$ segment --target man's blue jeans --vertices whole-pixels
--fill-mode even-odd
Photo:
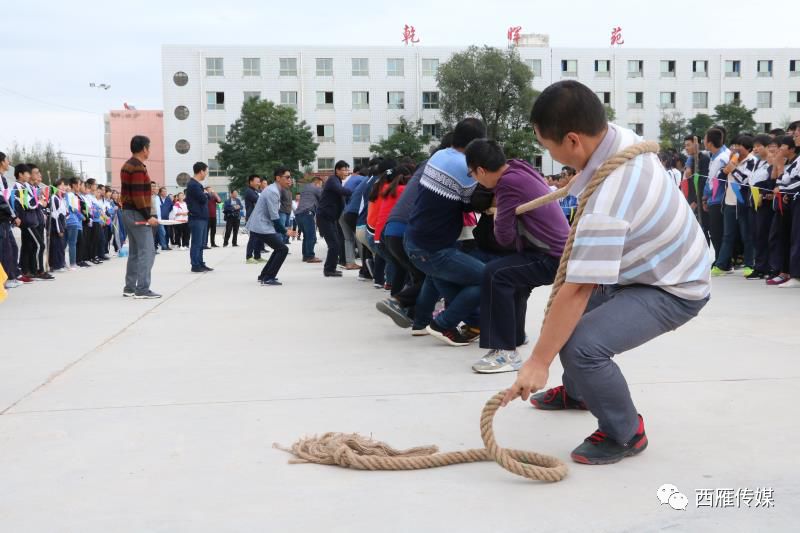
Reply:
[[[479,327],[480,290],[485,264],[474,257],[454,247],[430,252],[419,247],[406,235],[404,243],[409,257],[413,264],[430,278],[438,292],[444,297],[447,304],[445,311],[438,316],[436,320],[441,327],[447,329],[456,328],[462,321],[469,325]]]
[[[279,217],[281,223],[285,228],[290,229],[289,224],[290,217],[290,213],[286,213],[280,212]],[[289,238],[288,234],[284,234],[280,236],[284,243],[287,244],[289,243]]]
[[[77,242],[79,234],[81,231],[81,226],[66,226],[66,233],[70,266],[72,267],[76,266],[77,262]]]
[[[204,266],[203,253],[203,248],[206,243],[205,242],[204,237],[206,233],[208,224],[208,219],[198,219],[194,218],[189,220],[188,224],[190,233],[190,259],[192,267]]]
[[[744,265],[748,267],[752,268],[754,264],[754,256],[748,209],[744,204],[739,204],[735,206],[731,205],[724,205],[722,209],[722,215],[724,227],[722,244],[720,253],[715,262],[715,265],[722,270],[729,270],[732,266],[732,259],[737,233],[740,237],[743,245],[744,253]]]
[[[310,259],[316,256],[314,249],[317,241],[315,219],[313,212],[309,211],[302,213],[296,213],[296,219],[297,223],[301,230],[302,234],[302,251],[303,259]]]

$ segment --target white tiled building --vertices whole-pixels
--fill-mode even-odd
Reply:
[[[245,97],[255,96],[297,108],[299,118],[309,123],[319,143],[314,170],[330,169],[338,158],[355,163],[370,156],[369,145],[389,135],[401,116],[413,121],[421,118],[427,131],[438,135],[438,91],[435,77],[438,66],[463,48],[425,47],[307,47],[165,46],[162,51],[166,176],[167,185],[177,186],[179,174],[187,179],[195,160],[211,162],[213,180],[220,187],[228,181],[216,167],[217,140],[223,138],[229,125],[237,119]],[[713,114],[715,105],[738,99],[749,107],[757,107],[756,120],[764,131],[800,118],[800,80],[800,49],[635,49],[631,48],[575,49],[519,45],[520,56],[534,71],[534,87],[540,90],[555,81],[572,77],[593,88],[601,99],[616,110],[616,123],[636,129],[646,138],[658,139],[659,122],[664,113],[679,112],[689,119],[699,112]],[[547,174],[560,166],[545,155],[540,163]]]

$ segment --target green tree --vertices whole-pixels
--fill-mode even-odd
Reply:
[[[40,142],[36,142],[29,147],[15,143],[12,146],[8,155],[12,164],[25,163],[31,163],[36,165],[40,169],[45,183],[50,184],[54,183],[58,177],[70,178],[77,174],[71,161],[65,158],[62,152],[55,150],[51,142],[44,144]]]
[[[679,111],[671,113],[664,114],[661,119],[659,124],[660,130],[660,138],[659,136],[660,147],[664,150],[674,149],[675,150],[680,150],[683,148],[684,138],[688,133],[688,122]]]
[[[607,120],[610,122],[614,122],[616,118],[616,113],[614,109],[611,105],[608,104],[604,104],[605,110],[606,110]]]
[[[409,157],[418,163],[428,157],[428,153],[425,149],[427,145],[431,142],[431,137],[422,133],[423,127],[422,120],[411,122],[401,117],[399,120],[400,124],[391,136],[385,139],[381,139],[378,143],[370,145],[370,151],[376,156],[398,160],[403,157]]]
[[[536,141],[535,133],[530,126],[510,132],[506,137],[505,141],[502,143],[504,152],[507,158],[523,159],[529,162],[533,162],[533,157],[541,153],[541,151]]]
[[[726,143],[730,144],[735,138],[743,132],[754,132],[756,127],[754,116],[756,108],[749,109],[737,100],[730,104],[722,104],[715,107],[715,113],[714,117],[715,123],[721,124],[726,130]]]
[[[287,106],[279,106],[268,100],[249,99],[243,104],[240,117],[230,127],[225,140],[219,144],[220,149],[217,158],[221,166],[231,178],[229,186],[229,190],[239,190],[245,188],[247,175],[256,174],[271,176],[274,169],[279,166],[286,166],[297,176],[301,175],[300,169],[314,160],[318,144],[314,141],[312,131],[304,120],[298,123],[295,110]]]
[[[481,48],[472,46],[463,52],[457,53],[439,68],[437,80],[441,93],[440,101],[442,118],[449,129],[458,121],[469,116],[479,117],[486,124],[488,136],[502,143],[514,131],[527,126],[529,113],[537,93],[530,87],[533,76],[531,69],[521,61],[516,49],[502,50],[488,46]]]
[[[714,123],[714,118],[708,114],[698,113],[697,115],[688,121],[687,126],[688,134],[696,135],[702,144],[706,131],[712,127]]]

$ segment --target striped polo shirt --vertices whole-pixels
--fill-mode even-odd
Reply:
[[[577,226],[573,248],[567,267],[566,282],[586,284],[613,284],[626,285],[639,284],[655,286],[686,300],[701,300],[710,295],[710,261],[708,247],[699,225],[688,204],[672,181],[655,154],[649,153],[632,159],[609,175],[591,197]],[[574,180],[570,192],[579,198],[594,173],[604,161],[622,149],[642,141],[633,131],[610,124],[607,134],[579,176]]]

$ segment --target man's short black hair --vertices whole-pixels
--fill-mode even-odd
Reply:
[[[799,126],[800,128],[800,121],[794,121],[790,123],[787,128],[787,131],[791,131],[796,130]]]
[[[475,139],[468,144],[465,150],[465,155],[468,168],[473,170],[480,167],[490,172],[494,172],[503,167],[506,163],[506,158],[501,146],[495,140],[482,139]]]
[[[78,177],[73,177],[69,179],[69,185],[72,186],[80,184],[82,180]]]
[[[208,165],[206,163],[202,162],[196,162],[193,166],[193,173],[196,175],[208,169]]]
[[[577,173],[576,169],[570,166],[563,166],[562,168],[562,172],[565,172],[568,176],[572,177],[573,176]]]
[[[0,163],[4,162],[6,159],[6,154],[2,152],[0,152]]]
[[[86,185],[90,187],[96,184],[96,180],[93,178],[88,178],[85,182]]]
[[[59,185],[66,184],[67,182],[66,178],[58,178],[54,184],[55,187],[58,187]]]
[[[14,168],[14,176],[17,180],[23,173],[30,172],[30,168],[26,164],[22,163],[17,165]]]
[[[337,171],[343,168],[350,168],[350,167],[349,163],[343,160],[339,160],[335,165],[334,170]]]
[[[486,135],[486,128],[483,122],[477,118],[465,118],[458,122],[455,127],[453,132],[452,145],[453,148],[465,148],[472,140],[485,137]]]
[[[705,137],[706,141],[712,145],[716,148],[721,148],[724,143],[724,134],[719,128],[713,127],[706,132]]]
[[[24,163],[27,165],[31,172],[36,169],[40,169],[39,168],[36,164],[32,163]]]
[[[684,142],[690,142],[694,143],[697,138],[698,143],[701,139],[697,135],[693,134],[689,134],[684,137]]]
[[[131,153],[135,154],[141,152],[150,146],[150,140],[147,136],[137,135],[131,139],[130,146]]]
[[[794,151],[797,152],[797,148],[794,141],[793,136],[789,135],[784,135],[786,136],[781,137],[779,142],[780,147],[781,146],[785,145]]]
[[[280,166],[275,169],[272,176],[276,178],[282,176],[287,172],[290,172],[290,169],[284,166]]]
[[[560,144],[569,132],[593,136],[602,133],[607,127],[608,122],[605,108],[595,93],[588,87],[574,80],[563,80],[550,85],[537,97],[531,110],[530,121],[542,137]]]
[[[753,141],[754,145],[759,144],[765,147],[769,145],[772,140],[771,136],[767,134],[761,134],[757,136],[753,139]]]
[[[248,184],[252,184],[253,180],[256,179],[261,179],[260,175],[256,174],[251,174],[253,175],[248,176]]]
[[[741,146],[747,150],[752,152],[754,141],[752,136],[743,134],[734,139],[733,144]]]
[[[720,146],[719,144],[720,147],[724,145],[726,143],[727,139],[727,130],[724,126],[720,125],[712,125],[711,129],[715,129],[719,130],[722,134],[722,140]]]
[[[782,137],[783,136],[774,136],[776,137],[772,137],[770,142],[769,142],[767,146],[774,145],[777,147],[781,146],[780,145],[780,141]]]
[[[769,134],[773,136],[773,137],[777,137],[785,135],[785,130],[781,128],[775,128],[771,130],[770,130]]]

